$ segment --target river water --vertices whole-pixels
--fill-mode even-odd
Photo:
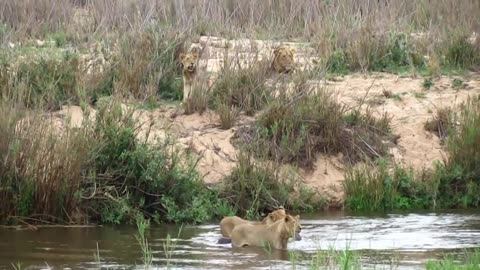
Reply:
[[[439,258],[447,254],[462,252],[466,249],[480,247],[480,211],[462,211],[435,213],[405,213],[370,215],[355,215],[340,211],[301,216],[302,232],[302,240],[289,242],[289,252],[274,251],[270,252],[260,248],[233,248],[229,245],[215,244],[220,235],[218,224],[182,227],[170,225],[152,226],[146,235],[153,252],[153,268],[162,269],[168,266],[172,269],[292,269],[293,264],[290,253],[296,253],[295,265],[297,269],[306,269],[313,255],[319,250],[335,249],[340,250],[347,248],[359,252],[363,266],[379,269],[422,269],[426,260]],[[142,264],[141,250],[135,236],[137,232],[135,226],[105,226],[92,228],[42,228],[35,231],[4,229],[0,229],[0,269],[14,269],[13,264],[20,262],[24,269],[140,269]],[[166,245],[167,234],[173,240]],[[100,264],[94,254],[100,254]]]

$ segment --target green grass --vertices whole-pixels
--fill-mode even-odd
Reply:
[[[441,208],[445,209],[452,208],[477,208],[480,204],[477,194],[480,190],[480,173],[478,165],[480,161],[480,100],[477,96],[470,99],[461,106],[461,112],[457,115],[453,115],[451,111],[445,109],[439,110],[437,118],[426,123],[425,128],[437,134],[445,143],[448,159],[436,163],[433,169],[418,173],[395,164],[389,164],[382,162],[355,167],[348,169],[344,183],[345,193],[345,204],[347,208],[355,210],[370,210],[415,209],[423,208],[434,209]]]
[[[428,183],[421,179],[413,170],[404,168],[397,165],[393,167],[393,172],[388,171],[388,165],[385,161],[381,160],[375,166],[367,165],[358,166],[348,170],[346,176],[344,184],[345,194],[345,206],[350,209],[360,211],[371,211],[401,209],[419,209],[429,207],[432,203],[432,199],[429,194]]]
[[[471,251],[466,251],[461,254],[457,256],[447,256],[440,260],[431,260],[426,263],[425,270],[475,270],[480,268],[480,251],[478,248]]]
[[[245,151],[239,151],[237,164],[229,176],[222,180],[221,196],[237,209],[237,215],[253,218],[257,217],[262,213],[267,213],[282,207],[289,210],[300,211],[310,211],[324,207],[325,201],[302,183],[300,178],[292,171],[280,168],[279,165],[273,162],[267,162],[260,160],[254,160],[252,155]]]
[[[390,136],[389,116],[385,115],[379,118],[374,117],[368,109],[364,112],[359,110],[349,110],[335,100],[332,94],[322,90],[315,94],[308,95],[309,88],[305,81],[295,83],[293,92],[298,94],[292,97],[280,97],[273,101],[268,108],[263,112],[254,125],[237,132],[240,144],[244,144],[254,154],[262,153],[263,157],[283,163],[291,163],[302,167],[311,168],[316,158],[317,153],[337,154],[342,153],[347,163],[355,163],[361,160],[373,159],[384,155],[386,150],[384,143]]]
[[[71,1],[49,0],[19,0],[0,2],[0,89],[0,155],[1,199],[0,222],[19,222],[18,217],[61,223],[70,222],[75,208],[95,221],[117,223],[134,221],[138,215],[164,222],[200,222],[238,211],[255,215],[274,204],[285,204],[294,209],[307,209],[308,199],[289,198],[292,184],[275,185],[290,178],[266,166],[262,168],[250,160],[243,161],[229,177],[232,185],[242,191],[234,197],[222,198],[219,190],[205,187],[195,168],[195,159],[176,150],[174,139],[161,140],[151,145],[135,139],[139,128],[130,116],[119,113],[118,105],[102,105],[102,100],[119,98],[122,102],[134,100],[149,108],[162,106],[162,101],[182,100],[182,80],[178,57],[200,34],[236,38],[241,36],[307,41],[317,50],[314,55],[326,59],[312,73],[293,77],[295,97],[287,98],[284,94],[273,99],[275,89],[267,86],[269,61],[259,61],[252,67],[238,71],[233,68],[234,59],[229,59],[212,90],[212,97],[198,96],[186,112],[202,112],[209,107],[219,113],[221,129],[232,129],[241,113],[261,115],[252,126],[237,133],[242,145],[248,145],[247,152],[262,162],[266,160],[281,164],[289,163],[311,170],[318,154],[343,154],[345,163],[372,162],[387,155],[386,142],[392,141],[388,115],[376,117],[367,109],[346,109],[325,92],[309,96],[307,77],[323,78],[325,70],[331,74],[378,71],[402,74],[425,74],[424,89],[430,89],[439,73],[464,74],[480,65],[480,47],[468,39],[472,31],[478,28],[478,21],[464,21],[479,13],[479,7],[471,1],[456,2],[452,0],[432,2],[427,9],[423,0],[406,6],[359,3],[361,11],[377,20],[366,20],[345,0],[334,4],[309,0],[300,3],[295,10],[287,0],[272,5],[269,1],[258,1],[251,5],[233,1],[218,2],[212,15],[210,3],[180,7],[175,0],[170,0],[160,9],[151,1],[112,5],[93,0],[86,14],[78,14]],[[443,120],[432,123],[431,132],[437,130],[451,157],[430,173],[436,178],[430,190],[424,191],[422,186],[406,189],[402,185],[415,186],[413,173],[391,174],[380,167],[371,172],[372,184],[358,171],[348,176],[354,186],[368,185],[394,197],[370,198],[350,190],[357,197],[360,208],[366,208],[365,200],[383,209],[431,205],[477,207],[479,202],[474,195],[478,190],[478,112],[472,102],[459,118],[460,125],[454,128]],[[44,121],[44,112],[57,110],[65,105],[95,106],[100,115],[84,127],[59,132]],[[91,72],[85,71],[88,60],[103,60],[107,61]],[[427,31],[430,35],[425,41],[414,39],[410,34]],[[452,81],[453,88],[464,87],[463,81],[457,78]],[[32,121],[19,128],[25,116],[32,117]],[[244,205],[239,206],[240,198],[249,192]],[[390,98],[400,100],[402,96],[390,94]],[[39,47],[37,39],[47,42]],[[251,193],[252,187],[260,193]]]
[[[432,79],[430,78],[425,78],[422,85],[425,90],[430,90],[430,89],[434,84]]]
[[[133,221],[140,215],[158,222],[204,222],[229,211],[227,204],[219,198],[217,191],[206,187],[195,168],[196,160],[176,148],[175,140],[171,137],[160,139],[151,144],[137,138],[138,127],[131,115],[132,111],[122,111],[121,106],[114,101],[101,104],[94,121],[81,128],[67,128],[66,136],[58,137],[48,124],[40,118],[34,118],[33,124],[26,124],[20,132],[13,133],[19,120],[15,115],[4,114],[0,126],[2,137],[2,185],[3,189],[0,195],[4,203],[0,209],[0,220],[4,223],[19,221],[11,216],[28,217],[35,216],[40,220],[63,223],[68,221],[78,209],[92,221],[107,223],[123,223]],[[45,181],[31,181],[34,179],[48,179]]]

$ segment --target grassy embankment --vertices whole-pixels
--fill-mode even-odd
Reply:
[[[308,0],[292,5],[292,1],[276,1],[274,7],[263,1],[225,1],[188,5],[181,1],[100,1],[18,0],[0,2],[0,40],[2,47],[0,58],[0,140],[1,154],[0,219],[2,223],[43,222],[84,222],[88,220],[117,223],[135,220],[139,216],[170,222],[203,222],[218,216],[234,213],[251,217],[280,205],[299,211],[323,206],[323,201],[302,185],[295,175],[281,170],[276,164],[288,163],[309,168],[318,152],[343,153],[347,164],[353,165],[345,182],[347,207],[354,209],[381,209],[427,207],[479,206],[474,195],[479,188],[480,131],[478,99],[472,99],[459,116],[459,125],[447,130],[446,147],[450,157],[432,171],[421,175],[397,166],[392,174],[382,162],[387,151],[384,142],[392,138],[389,117],[376,118],[363,110],[353,110],[340,105],[325,91],[307,96],[307,79],[321,79],[332,74],[378,71],[423,75],[427,86],[440,74],[462,73],[480,64],[480,40],[473,43],[468,39],[474,29],[478,29],[480,7],[478,1],[397,1],[360,3],[348,0],[319,2]],[[192,107],[201,110],[208,106],[219,113],[222,128],[227,129],[234,125],[239,113],[261,114],[255,124],[242,130],[237,141],[241,149],[237,166],[218,188],[205,187],[195,168],[196,161],[187,153],[177,150],[174,137],[159,140],[154,144],[138,139],[139,123],[134,120],[133,111],[122,109],[121,103],[135,102],[145,108],[161,107],[163,102],[181,99],[182,80],[177,58],[179,52],[201,35],[287,40],[298,39],[312,43],[322,60],[314,71],[296,74],[293,79],[298,95],[273,98],[273,90],[264,84],[268,76],[263,64],[238,72],[225,69],[213,89],[213,95]],[[81,105],[87,115],[90,106],[98,111],[83,127],[64,127],[61,132],[44,119],[45,113],[58,109],[63,105]],[[415,39],[411,33],[428,33],[428,39]],[[99,64],[89,72],[85,71],[86,62]],[[359,162],[369,164],[367,169],[354,167]]]

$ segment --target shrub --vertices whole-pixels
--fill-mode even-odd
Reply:
[[[120,51],[117,57],[118,68],[117,91],[124,94],[131,94],[133,97],[145,100],[152,97],[158,93],[161,98],[178,100],[181,99],[181,74],[175,57],[182,48],[183,42],[180,38],[170,35],[170,33],[161,29],[151,29],[144,32],[130,32],[125,35],[120,42]],[[154,84],[154,91],[148,91],[148,85]]]
[[[434,115],[432,120],[427,121],[424,126],[425,130],[426,130],[435,134],[440,138],[441,143],[443,143],[448,133],[449,129],[454,128],[454,117],[453,112],[451,108],[441,108],[437,110],[436,115]]]
[[[422,85],[425,90],[429,90],[434,84],[432,79],[430,78],[425,78]]]
[[[343,153],[347,162],[355,163],[360,160],[379,157],[387,153],[382,140],[386,139],[389,135],[389,118],[385,116],[379,120],[374,117],[369,113],[364,114],[359,111],[350,111],[335,101],[331,94],[321,90],[316,94],[311,96],[307,94],[308,90],[304,84],[297,84],[293,91],[300,94],[293,98],[281,98],[274,101],[271,105],[261,116],[254,126],[247,129],[238,130],[236,138],[240,138],[240,142],[245,143],[253,153],[266,152],[269,157],[279,162],[292,162],[308,168],[312,166],[318,151],[331,154]],[[238,134],[247,132],[247,135]]]
[[[408,170],[397,165],[394,166],[392,172],[389,172],[386,161],[381,160],[375,165],[363,165],[352,168],[347,171],[344,184],[345,194],[345,204],[347,208],[354,210],[370,211],[400,209],[421,208],[425,208],[431,206],[432,198],[427,192],[427,185],[425,181],[417,178],[412,169]]]
[[[408,42],[406,33],[390,33],[387,37],[386,46],[383,53],[374,57],[372,60],[372,69],[382,71],[397,71],[408,68],[412,67],[421,68],[425,68],[425,63],[422,57],[417,55],[417,53]]]
[[[234,125],[239,113],[239,111],[238,107],[233,106],[231,107],[227,104],[221,101],[217,101],[216,104],[216,110],[218,114],[220,122],[220,128],[225,130],[229,129],[234,126]]]
[[[454,35],[453,38],[450,38],[446,45],[444,65],[450,66],[456,68],[467,69],[480,64],[480,46],[476,46],[468,41],[469,35]]]
[[[44,108],[48,110],[58,109],[68,102],[78,102],[79,98],[77,92],[77,76],[79,69],[79,65],[78,56],[65,52],[60,59],[40,57],[37,61],[21,62],[16,72],[7,74],[9,81],[7,91],[8,99],[18,101],[28,108]]]
[[[269,89],[265,84],[268,72],[268,62],[260,62],[252,67],[239,69],[238,70],[230,66],[223,70],[213,87],[212,94],[213,107],[216,108],[220,106],[236,107],[246,112],[247,115],[252,115],[256,112],[264,108],[271,98]],[[216,104],[217,101],[221,104]]]
[[[203,222],[214,217],[217,205],[222,204],[218,199],[215,191],[207,189],[195,169],[195,162],[190,156],[182,154],[176,147],[173,140],[169,138],[158,140],[154,145],[148,145],[137,140],[136,135],[137,128],[129,113],[124,113],[118,105],[109,105],[99,110],[95,126],[94,138],[97,144],[94,150],[90,152],[90,181],[96,181],[97,189],[104,190],[104,195],[94,196],[88,203],[88,209],[94,209],[91,214],[98,213],[100,219],[104,222],[118,223],[134,219],[138,212],[148,217],[160,220],[179,222]],[[92,190],[92,184],[86,184],[83,190]]]
[[[85,157],[90,148],[89,138],[80,130],[66,128],[61,133],[56,121],[51,122],[41,115],[25,114],[17,109],[1,105],[2,116],[0,120],[1,156],[3,161],[0,166],[0,199],[4,202],[0,208],[0,221],[5,222],[17,221],[12,218],[19,219],[26,218],[28,223],[29,219],[53,222],[67,222],[72,211],[80,204],[78,193],[82,179],[81,169],[87,162]]]
[[[187,99],[184,105],[185,113],[186,115],[191,114],[197,111],[200,115],[201,114],[207,110],[209,101],[209,94],[208,89],[202,88],[205,86],[199,86],[193,88],[189,99]]]
[[[347,56],[346,55],[343,51],[337,50],[332,53],[332,54],[328,59],[326,65],[328,71],[333,73],[340,74],[344,74],[348,73],[349,69]]]
[[[469,207],[478,207],[480,202],[477,195],[480,190],[480,97],[475,97],[468,100],[463,106],[458,118],[454,119],[454,123],[459,123],[455,129],[449,129],[448,136],[446,141],[448,157],[444,164],[437,166],[437,176],[439,180],[439,194],[442,198],[444,207],[454,206]]]
[[[271,212],[281,206],[287,209],[300,210],[310,210],[323,205],[324,201],[320,198],[316,198],[315,193],[302,184],[299,178],[294,173],[280,170],[279,164],[269,162],[255,161],[252,155],[245,151],[241,151],[238,155],[237,160],[237,164],[229,176],[222,181],[223,185],[221,191],[222,197],[226,199],[237,209],[239,214],[252,218],[256,217],[261,213]]]
[[[425,269],[428,270],[470,270],[477,269],[480,264],[480,251],[477,247],[472,250],[465,250],[461,253],[457,255],[450,255],[446,256],[440,260],[430,260],[426,262]]]
[[[420,175],[404,169],[397,164],[390,173],[385,163],[381,163],[374,166],[368,165],[352,168],[347,172],[344,184],[346,197],[346,207],[357,210],[384,210],[402,208],[441,208],[464,207],[479,207],[480,201],[477,195],[480,190],[480,154],[479,146],[480,140],[480,98],[476,97],[468,100],[464,105],[458,117],[445,110],[442,114],[448,120],[448,128],[442,127],[442,133],[448,135],[445,140],[448,158],[441,163],[436,163],[434,168],[429,172]],[[433,127],[438,128],[438,123],[431,122]],[[441,126],[447,120],[441,120]],[[457,126],[452,125],[457,122]]]

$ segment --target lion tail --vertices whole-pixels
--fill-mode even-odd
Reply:
[[[229,244],[231,243],[231,239],[227,237],[222,237],[218,240],[217,244]]]

